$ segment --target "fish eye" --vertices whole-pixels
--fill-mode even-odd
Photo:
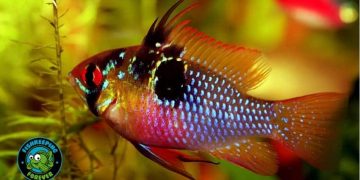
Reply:
[[[30,154],[29,159],[33,159],[33,155],[31,155]]]
[[[38,154],[37,153],[34,157],[35,160],[38,161],[41,159],[40,155]]]
[[[93,63],[91,63],[83,69],[81,73],[81,77],[83,82],[89,87],[97,87],[101,84],[103,80],[103,76],[101,71],[99,67],[95,64]]]

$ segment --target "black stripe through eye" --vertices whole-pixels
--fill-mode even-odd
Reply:
[[[100,92],[99,87],[97,87],[93,80],[94,76],[94,72],[97,66],[95,65],[97,64],[90,63],[86,69],[86,72],[85,77],[86,83],[90,90],[90,93],[86,95],[86,98],[88,106],[92,113],[97,116],[98,114],[97,110],[96,109],[95,104],[99,96]]]
[[[86,84],[91,88],[97,87],[95,86],[97,85],[93,82],[94,74],[93,75],[95,68],[96,70],[96,65],[92,63],[90,63],[87,68],[86,71],[85,77],[86,79]]]

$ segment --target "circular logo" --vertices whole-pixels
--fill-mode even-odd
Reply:
[[[45,138],[34,138],[25,142],[20,149],[18,154],[17,161],[20,170],[23,175],[28,179],[39,179],[43,180],[52,179],[58,174],[61,168],[62,160],[62,155],[60,150],[56,144],[50,140]]]

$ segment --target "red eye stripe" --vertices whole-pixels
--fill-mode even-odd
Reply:
[[[93,80],[92,80],[95,85],[98,86],[102,83],[103,77],[102,73],[98,66],[97,65],[93,72]]]
[[[86,84],[87,86],[86,75],[88,66],[86,66],[81,72],[81,79],[85,86]]]
[[[90,64],[84,68],[81,72],[81,78],[84,83],[87,87],[92,87],[96,86],[96,87],[100,86],[103,80],[103,76],[101,71],[99,67],[97,65],[93,64]]]

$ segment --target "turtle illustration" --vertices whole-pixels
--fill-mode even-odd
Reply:
[[[44,152],[46,151],[39,151],[33,155],[30,155],[29,157],[30,161],[27,164],[27,169],[30,169],[35,168],[43,172],[44,173],[48,172],[53,166],[53,155],[52,151]]]

